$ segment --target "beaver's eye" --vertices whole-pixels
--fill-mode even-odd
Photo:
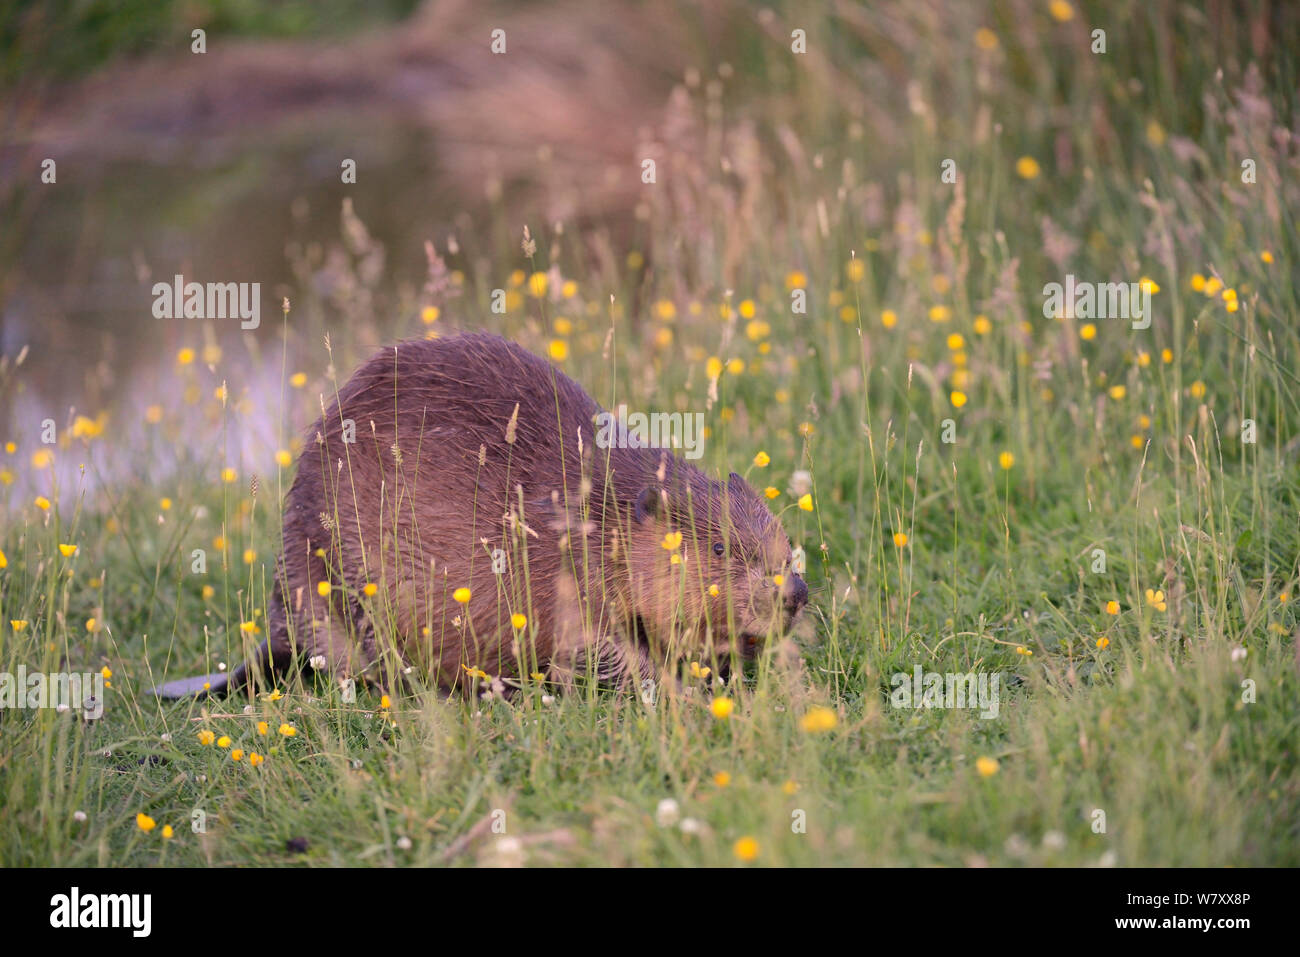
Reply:
[[[715,555],[721,557],[725,552],[725,547],[723,543],[719,542],[714,544],[713,551]]]

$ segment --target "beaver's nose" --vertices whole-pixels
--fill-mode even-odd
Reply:
[[[802,578],[797,575],[791,575],[783,588],[782,596],[785,609],[789,617],[793,618],[807,602],[808,594],[806,585]]]

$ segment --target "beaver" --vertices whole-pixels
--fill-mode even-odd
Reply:
[[[807,585],[792,566],[791,541],[762,498],[735,472],[720,482],[665,449],[648,448],[631,432],[597,443],[600,406],[574,381],[546,360],[495,334],[467,333],[442,338],[405,340],[368,359],[332,398],[308,434],[284,508],[282,550],[268,603],[266,640],[234,671],[165,683],[153,691],[167,698],[227,692],[298,662],[387,686],[415,670],[443,689],[465,688],[488,675],[499,690],[532,675],[567,684],[582,673],[618,685],[660,677],[688,655],[717,662],[722,670],[757,653],[765,637],[787,631],[808,600]]]

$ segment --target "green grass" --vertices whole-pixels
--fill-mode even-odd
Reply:
[[[461,296],[405,294],[399,316],[372,317],[363,298],[323,300],[304,284],[284,329],[288,363],[268,345],[158,372],[176,383],[158,424],[141,424],[139,409],[110,410],[105,433],[55,450],[58,460],[147,463],[182,449],[178,475],[85,498],[30,465],[36,432],[11,422],[20,450],[4,464],[55,502],[47,513],[10,491],[0,543],[0,671],[112,669],[107,716],[91,724],[51,710],[0,710],[0,862],[13,865],[476,864],[520,852],[529,864],[735,865],[735,841],[754,837],[760,865],[1293,865],[1300,862],[1296,628],[1300,520],[1296,151],[1277,151],[1271,128],[1290,125],[1293,64],[1281,51],[1253,59],[1244,32],[1205,24],[1191,9],[1111,15],[1087,6],[1068,24],[1028,2],[928,23],[914,4],[883,5],[891,15],[809,32],[817,69],[797,69],[758,25],[731,38],[736,71],[720,119],[693,88],[676,169],[664,158],[631,243],[600,256],[601,235],[553,234],[540,215],[496,207],[493,227],[460,239]],[[224,461],[223,438],[281,400],[246,391],[261,367],[285,378],[281,436],[298,433],[376,339],[423,333],[419,309],[435,303],[447,324],[506,331],[544,355],[554,340],[570,345],[562,366],[607,406],[708,411],[707,465],[780,490],[772,505],[808,556],[812,603],[789,658],[773,651],[725,690],[737,707],[725,722],[711,716],[707,681],[647,708],[635,697],[589,688],[565,696],[531,683],[509,702],[420,694],[395,700],[388,715],[369,691],[347,704],[329,681],[284,686],[285,696],[162,705],[144,693],[156,681],[240,659],[239,625],[264,609],[278,533],[278,503],[290,478],[269,445],[250,461]],[[1156,280],[1151,329],[1043,317],[1041,287],[1070,273],[1093,282]],[[919,665],[929,672],[1001,672],[1000,714],[892,708],[890,676]],[[509,275],[550,260],[578,292],[537,299]],[[258,769],[197,738],[207,729],[267,758]],[[385,288],[353,245],[343,268],[360,289]],[[1079,244],[1057,264],[1043,238],[1044,216]],[[1237,291],[1239,310],[1190,287],[1197,272]],[[1087,25],[1112,20],[1108,59],[1087,53]],[[786,283],[792,271],[806,274],[808,314],[792,315]],[[671,798],[696,829],[655,823],[658,802]],[[836,727],[811,733],[799,721],[814,706],[834,709]],[[814,511],[795,507],[795,471],[810,472]],[[177,830],[170,842],[135,827],[141,811]],[[746,363],[722,374],[709,404],[709,357]],[[981,52],[970,38],[981,24],[998,33],[999,49]],[[522,849],[504,849],[491,825],[498,810]],[[534,264],[518,251],[524,220],[540,243]],[[858,85],[891,76],[872,111]],[[512,289],[506,317],[489,309],[494,287]],[[1236,94],[1249,86],[1265,111],[1243,112]],[[957,159],[959,186],[940,182],[940,162]],[[208,549],[208,574],[191,573],[191,549]],[[1240,157],[1256,159],[1257,183],[1240,182]],[[1020,155],[1040,162],[1037,179],[1016,175]],[[17,389],[23,368],[9,363],[2,388]],[[915,111],[901,92],[908,76],[917,79]],[[1256,421],[1258,442],[1241,441],[1245,418]],[[206,833],[190,831],[193,810],[206,813]],[[232,400],[211,398],[224,378]]]

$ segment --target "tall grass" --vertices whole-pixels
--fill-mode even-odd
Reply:
[[[127,407],[54,453],[62,462],[96,443],[142,466],[143,480],[84,500],[73,485],[47,491],[50,509],[11,499],[0,544],[0,670],[111,670],[107,716],[90,724],[52,710],[0,710],[0,860],[7,864],[730,864],[751,856],[758,864],[1296,864],[1298,467],[1294,63],[1236,19],[1207,20],[1190,6],[1076,5],[1065,21],[1041,3],[953,9],[927,4],[791,6],[740,24],[673,99],[654,139],[659,181],[646,187],[631,241],[499,204],[482,232],[432,236],[446,264],[391,317],[372,314],[369,294],[384,283],[359,211],[345,210],[338,255],[293,263],[302,283],[285,324],[285,357],[265,347],[165,370],[181,398],[139,429]],[[277,545],[278,501],[290,477],[270,439],[252,460],[227,462],[215,437],[257,419],[259,369],[283,381],[285,431],[300,433],[373,342],[453,327],[499,330],[554,359],[604,404],[708,412],[707,465],[779,491],[771,504],[806,555],[813,600],[792,646],[777,643],[740,679],[656,701],[590,688],[562,696],[534,683],[510,700],[413,694],[384,707],[364,690],[353,704],[326,678],[229,700],[160,704],[144,692],[162,676],[234,665],[247,650],[238,625],[263,615]],[[1094,282],[1153,280],[1153,325],[1042,316],[1042,286],[1069,273]],[[893,674],[924,671],[1002,673],[1000,714],[892,706]],[[6,469],[28,471],[38,441],[26,423],[10,423],[20,447]],[[183,467],[154,484],[142,464],[179,446]],[[789,29],[807,28],[810,53],[789,55]],[[800,720],[822,706],[836,714],[828,731]],[[725,721],[709,712],[710,693],[737,702]],[[519,250],[523,221],[539,243],[532,263]],[[1108,54],[1090,53],[1092,27],[1107,28]],[[1276,10],[1272,37],[1294,28],[1294,12]],[[207,575],[191,573],[192,549],[209,550]],[[230,749],[198,742],[201,730],[231,738]],[[506,315],[492,312],[493,289],[506,289]],[[1256,182],[1242,183],[1241,159],[1255,160]],[[2,373],[12,389],[24,370],[10,361]],[[957,183],[940,179],[946,158],[956,160]]]

